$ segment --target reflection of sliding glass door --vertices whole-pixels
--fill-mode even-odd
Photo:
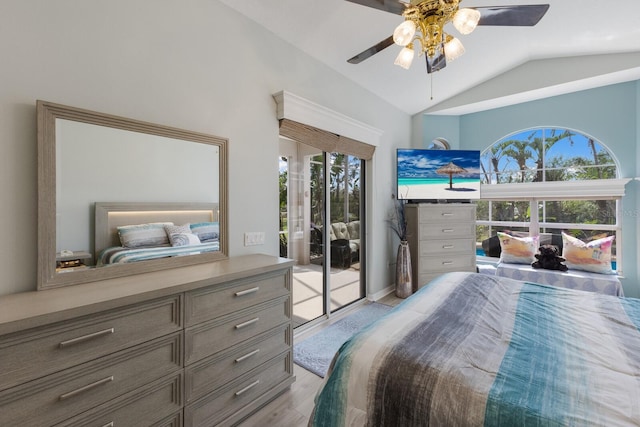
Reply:
[[[318,149],[282,138],[280,153],[280,254],[296,260],[293,277],[293,303],[294,325],[298,326],[328,314],[346,305],[364,297],[364,286],[362,262],[364,258],[364,218],[362,212],[364,196],[362,175],[364,162],[352,156],[336,153],[321,153]]]

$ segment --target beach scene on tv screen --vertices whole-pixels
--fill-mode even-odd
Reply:
[[[399,149],[397,153],[397,163],[398,197],[402,199],[415,200],[425,200],[442,199],[453,200],[478,199],[480,195],[480,151],[466,150],[435,150],[413,149]]]

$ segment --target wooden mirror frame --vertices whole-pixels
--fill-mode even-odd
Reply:
[[[227,140],[219,137],[91,111],[38,100],[36,105],[38,134],[38,242],[37,289],[41,290],[90,282],[221,260],[228,258],[228,165]],[[147,134],[194,142],[216,145],[219,149],[219,205],[220,251],[193,255],[142,261],[135,263],[109,266],[62,273],[56,273],[56,119],[63,119]]]

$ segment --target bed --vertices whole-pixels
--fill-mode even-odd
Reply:
[[[197,240],[179,245],[173,245],[169,240],[155,244],[143,244],[129,247],[123,245],[119,230],[123,227],[134,227],[149,224],[156,224],[164,230],[161,224],[182,225],[192,226],[196,224],[209,225],[218,223],[218,203],[113,203],[97,202],[95,206],[95,227],[94,244],[96,256],[96,265],[100,266],[114,264],[121,264],[163,258],[215,252],[220,250],[219,231],[216,236],[211,236],[202,242]]]
[[[309,426],[367,425],[372,426],[583,426],[640,426],[640,300],[529,283],[506,278],[481,274],[455,272],[439,277],[344,344],[336,355],[316,399]]]

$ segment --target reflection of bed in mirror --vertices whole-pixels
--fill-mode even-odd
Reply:
[[[101,266],[136,262],[162,258],[216,252],[220,250],[218,215],[218,203],[113,203],[97,202],[95,206],[95,243],[96,265]],[[127,228],[135,234],[143,233],[144,239],[127,240],[120,237]],[[163,225],[177,226],[184,230],[174,229],[176,233],[170,236]],[[155,240],[151,237],[160,235],[167,236],[163,241]],[[150,238],[148,233],[154,233]]]
[[[96,281],[226,259],[228,255],[227,223],[228,208],[227,197],[227,139],[216,136],[42,101],[37,102],[38,129],[38,290]],[[119,263],[108,268],[85,268],[95,266],[96,250],[94,205],[96,201],[115,201],[131,203],[169,201],[191,203],[218,203],[219,250],[187,256],[152,259],[142,262]],[[79,261],[83,268],[58,268],[64,257],[63,252],[82,257]]]

